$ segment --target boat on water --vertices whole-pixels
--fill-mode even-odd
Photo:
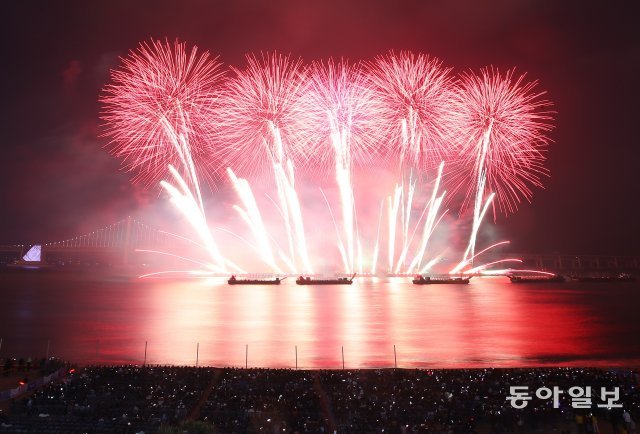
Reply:
[[[238,279],[234,274],[228,280],[228,285],[279,285],[282,280],[286,279],[286,277],[282,278],[277,277],[273,279]]]
[[[565,278],[561,275],[510,275],[509,277],[512,283],[549,283],[553,282],[560,283],[565,282]]]
[[[417,275],[412,281],[412,283],[418,285],[441,284],[468,284],[470,280],[470,277],[436,277]]]
[[[330,279],[320,279],[309,277],[301,276],[296,279],[296,284],[301,285],[351,285],[356,275],[355,273],[350,277],[341,277]]]
[[[572,276],[572,280],[580,282],[636,282],[636,277],[629,274],[623,273],[618,275],[594,275]]]

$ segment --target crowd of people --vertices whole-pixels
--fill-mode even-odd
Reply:
[[[307,432],[370,433],[525,433],[529,432],[606,433],[635,433],[635,421],[640,419],[639,375],[636,371],[570,368],[426,370],[389,369],[373,370],[317,370],[115,366],[111,367],[88,367],[70,372],[64,379],[12,401],[4,414],[0,414],[0,432],[41,433],[109,432],[130,433],[175,432],[189,431],[183,423],[189,420],[197,422],[198,432],[233,433],[303,433]],[[601,387],[610,392],[617,388],[617,397],[609,394],[610,401],[601,399]],[[517,395],[513,387],[526,389],[527,394]]]
[[[552,429],[580,432],[598,432],[597,421],[615,428],[630,430],[624,422],[625,413],[637,420],[640,407],[640,392],[638,388],[638,375],[629,371],[608,371],[596,369],[555,368],[551,369],[484,369],[462,370],[388,370],[322,371],[321,381],[330,398],[339,432],[349,433],[378,432],[472,433],[477,432],[503,433],[526,432],[548,432]],[[621,407],[608,409],[597,406],[603,402],[594,393],[589,408],[576,408],[567,391],[573,387],[587,387],[599,393],[601,386],[611,390],[618,386]],[[515,408],[509,399],[512,386],[527,386],[532,399],[522,408]],[[541,388],[559,391],[557,403],[552,399],[538,399],[535,392]]]
[[[156,432],[162,424],[177,424],[187,417],[189,409],[194,408],[213,375],[213,368],[116,366],[112,367],[90,367],[70,372],[64,380],[49,384],[32,394],[13,401],[6,416],[0,425],[0,432],[67,433],[85,432],[102,433],[121,433]]]
[[[28,375],[35,375],[44,376],[49,374],[66,365],[64,361],[54,358],[45,358],[33,359],[30,357],[13,358],[7,357],[2,364],[2,377],[8,377],[13,374],[23,375],[28,379]]]
[[[219,432],[229,433],[236,432],[265,432],[269,433],[310,432],[319,432],[326,426],[317,388],[314,383],[315,373],[311,371],[302,371],[278,369],[225,369],[220,372],[220,377],[208,398],[200,410],[200,420],[211,422]]]

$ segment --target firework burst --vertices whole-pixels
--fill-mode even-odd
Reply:
[[[550,102],[542,98],[545,93],[536,91],[537,82],[525,82],[524,74],[514,79],[512,70],[503,75],[493,68],[481,70],[480,76],[468,73],[462,75],[456,110],[458,120],[456,124],[459,129],[459,154],[461,165],[472,170],[476,179],[486,177],[486,190],[495,193],[497,206],[505,214],[514,212],[522,198],[529,200],[532,196],[531,186],[542,187],[541,178],[549,174],[543,164],[545,160],[545,149],[549,141],[546,133],[551,130],[551,119]],[[478,186],[471,184],[467,190],[467,203]]]
[[[458,118],[453,110],[454,106],[453,78],[450,73],[451,69],[443,67],[440,61],[427,55],[404,52],[397,54],[391,52],[386,55],[376,58],[374,62],[369,64],[368,79],[376,95],[382,102],[381,125],[386,126],[387,140],[395,145],[392,150],[400,153],[400,165],[412,167],[434,167],[451,154],[451,146],[453,126]]]
[[[187,161],[191,157],[198,173],[209,177],[213,172],[209,170],[212,154],[209,142],[212,126],[211,121],[215,108],[215,90],[222,75],[221,64],[207,52],[200,53],[196,47],[188,50],[185,43],[177,41],[173,43],[152,40],[141,44],[126,57],[121,59],[122,64],[119,69],[111,71],[111,83],[105,86],[100,100],[103,104],[102,118],[106,125],[105,135],[111,139],[111,153],[121,158],[126,169],[136,172],[135,180],[147,185],[156,185],[167,173],[168,164],[183,168],[191,164]],[[176,143],[184,141],[190,157]]]
[[[508,71],[503,77],[495,68],[483,69],[479,76],[468,73],[461,78],[457,111],[460,120],[457,125],[460,129],[460,155],[463,167],[470,167],[477,183],[469,185],[464,206],[475,192],[472,229],[469,243],[461,262],[473,261],[477,236],[481,222],[489,206],[493,204],[495,218],[495,202],[504,213],[514,212],[522,196],[528,201],[532,195],[530,185],[542,187],[540,176],[549,175],[543,164],[545,158],[543,151],[549,141],[545,134],[550,128],[551,114],[548,110],[550,103],[542,98],[544,92],[535,93],[536,82],[524,83],[524,74],[513,81],[513,71]]]
[[[304,81],[304,72],[301,59],[292,59],[288,56],[267,53],[258,58],[253,55],[247,55],[247,67],[244,71],[231,67],[235,75],[228,80],[221,96],[217,117],[219,121],[219,135],[224,164],[249,175],[260,171],[265,164],[274,161],[282,163],[287,159],[300,155],[298,146],[300,142],[299,130],[295,125],[297,113],[295,108],[300,96],[301,88]]]
[[[433,167],[452,155],[453,126],[457,118],[453,110],[455,97],[450,69],[444,68],[439,60],[420,54],[405,52],[398,54],[391,52],[386,55],[376,58],[374,62],[369,64],[368,80],[377,97],[382,102],[381,125],[385,126],[386,141],[392,144],[392,151],[399,154],[399,159],[402,175],[402,182],[396,188],[395,195],[389,206],[389,247],[388,251],[390,272],[394,269],[396,230],[400,229],[402,246],[400,261],[395,267],[395,272],[404,264],[409,247],[409,232],[416,182],[413,169],[420,169]],[[421,179],[422,170],[417,170],[417,178]],[[417,256],[422,257],[425,252],[422,248]]]
[[[163,180],[159,183],[178,210],[187,218],[213,262],[212,269],[225,271],[229,264],[222,255],[208,228],[200,188],[199,175],[212,176],[207,167],[211,160],[211,151],[208,144],[215,99],[214,88],[221,75],[220,65],[206,53],[199,55],[195,47],[188,53],[184,44],[177,41],[172,45],[167,42],[152,41],[142,44],[126,58],[122,59],[122,67],[111,74],[112,83],[106,86],[101,100],[104,105],[103,118],[107,126],[106,135],[112,137],[112,152],[123,159],[126,169],[139,172],[135,179],[148,184],[156,182],[170,174],[177,186]]]
[[[336,62],[330,59],[327,63],[313,63],[309,73],[309,82],[299,106],[300,131],[311,140],[306,142],[312,158],[318,162],[320,167],[327,167],[333,162],[336,180],[339,189],[345,245],[340,240],[338,248],[342,255],[345,273],[363,269],[361,244],[358,236],[352,180],[352,168],[354,163],[361,164],[371,161],[371,157],[379,151],[379,115],[381,108],[370,87],[366,86],[365,77],[360,68],[349,64],[345,61]],[[358,252],[357,269],[355,259],[356,248]]]
[[[111,72],[111,83],[102,90],[103,115],[113,154],[121,158],[126,169],[136,172],[135,180],[150,186],[167,177],[160,185],[197,234],[195,244],[209,254],[208,263],[187,258],[217,273],[243,271],[220,250],[209,228],[198,177],[218,180],[218,175],[225,173],[241,202],[234,206],[238,219],[250,228],[252,240],[220,227],[245,242],[273,273],[312,273],[300,198],[296,192],[295,163],[323,174],[334,174],[336,190],[327,195],[321,190],[334,224],[337,246],[345,273],[363,272],[363,243],[360,237],[352,172],[359,165],[375,176],[372,162],[392,170],[400,168],[401,180],[385,204],[376,200],[376,231],[370,270],[375,273],[381,246],[387,246],[389,273],[426,272],[444,256],[428,252],[435,247],[432,236],[447,211],[443,206],[448,191],[468,186],[463,208],[473,201],[473,223],[469,244],[460,263],[451,270],[452,274],[487,272],[484,268],[515,259],[499,260],[475,267],[472,261],[485,251],[505,243],[498,243],[476,254],[475,245],[481,222],[491,207],[507,214],[516,210],[521,199],[529,200],[547,173],[544,163],[552,112],[534,82],[489,68],[476,75],[467,72],[457,82],[439,60],[411,52],[389,53],[363,65],[331,60],[304,67],[300,60],[278,54],[248,55],[245,69],[232,68],[233,75],[223,84],[220,64],[206,52],[186,48],[185,43],[148,41],[124,57],[120,68]],[[256,173],[272,171],[276,196],[267,195],[277,212],[260,207],[251,184]],[[420,194],[427,168],[439,167],[430,194]],[[279,232],[270,233],[274,217],[283,219],[287,244]],[[465,179],[451,185],[444,172],[445,166]],[[384,214],[388,214],[388,240],[381,239]],[[419,207],[423,211],[416,220],[412,215]],[[330,209],[339,202],[339,214]],[[361,223],[370,224],[368,212]]]
[[[279,211],[283,218],[289,245],[289,261],[292,271],[296,268],[294,264],[297,256],[301,259],[305,272],[312,272],[306,245],[306,240],[298,196],[294,186],[294,170],[290,158],[300,140],[297,136],[297,129],[293,127],[295,123],[295,106],[300,97],[300,89],[303,82],[302,62],[275,53],[263,55],[261,60],[251,55],[247,56],[248,68],[244,71],[232,68],[236,75],[229,80],[221,98],[220,123],[220,137],[224,144],[222,153],[225,163],[234,168],[251,173],[259,171],[267,162],[273,170],[279,201]],[[252,195],[251,189],[236,189],[239,194]],[[252,227],[264,229],[264,225],[260,224]],[[266,233],[259,236],[263,239],[268,239]],[[265,246],[264,242],[258,245]]]
[[[303,96],[297,106],[297,126],[306,152],[316,165],[324,169],[330,168],[337,160],[342,159],[347,168],[351,168],[352,164],[365,165],[371,162],[374,156],[382,153],[382,147],[388,146],[381,138],[381,114],[384,107],[367,84],[365,73],[359,65],[350,65],[346,60],[336,61],[330,59],[326,62],[314,62],[310,68],[306,85],[303,91]]]

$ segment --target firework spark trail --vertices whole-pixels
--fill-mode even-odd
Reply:
[[[223,257],[208,226],[204,209],[199,183],[187,141],[184,135],[177,135],[166,123],[167,133],[179,154],[191,184],[195,190],[195,197],[188,184],[174,167],[170,163],[168,169],[182,191],[179,190],[169,183],[163,180],[160,184],[170,196],[170,200],[174,205],[186,218],[204,243],[204,247],[221,270],[226,270],[230,268],[237,271],[241,270],[236,264]]]
[[[260,249],[255,245],[245,238],[228,229],[220,227],[215,227],[215,229],[226,233],[233,236],[243,242],[259,255],[260,255]]]
[[[417,223],[415,227],[411,238],[409,238],[408,233],[408,229],[410,217],[410,209],[408,209],[406,219],[403,214],[403,218],[407,223],[406,228],[403,220],[402,224],[403,232],[402,247],[400,255],[396,264],[394,272],[399,273],[402,266],[404,265],[406,269],[406,259],[411,243],[414,234],[416,229],[420,222],[420,219]],[[424,212],[420,215],[422,216],[430,206],[431,202],[429,201],[425,207]],[[397,222],[392,225],[397,227]],[[411,201],[406,201],[409,203]]]
[[[245,238],[234,232],[225,228],[219,227],[215,227],[215,229],[229,234],[238,239],[244,243],[261,257],[262,253],[259,247],[255,245]],[[281,259],[285,264],[291,272],[295,273],[295,267],[291,261],[291,259],[285,255],[275,239],[273,239],[267,232],[266,235],[276,246],[276,248]],[[233,208],[241,214],[241,218],[246,222],[245,218],[248,214],[242,208],[237,207]],[[250,229],[251,229],[253,223],[249,223]]]
[[[152,277],[155,276],[175,274],[186,275],[190,275],[198,277],[198,278],[203,277],[210,277],[214,273],[203,272],[200,270],[165,270],[161,271],[144,274],[137,277],[141,279]],[[156,253],[162,253],[160,252],[153,252]]]
[[[532,274],[539,274],[547,276],[557,276],[557,274],[555,273],[538,270],[522,269],[512,269],[507,269],[482,270],[481,269],[480,274],[485,275],[508,275],[514,273],[523,274],[521,273]]]
[[[344,272],[351,273],[355,268],[355,257],[358,241],[355,236],[356,226],[354,209],[355,205],[351,174],[353,164],[370,161],[377,151],[379,124],[376,117],[380,109],[378,100],[373,97],[373,92],[365,83],[364,75],[360,69],[349,65],[344,61],[336,62],[330,60],[325,63],[313,63],[309,75],[309,85],[300,101],[299,115],[300,129],[308,139],[305,143],[322,165],[327,163],[331,156],[339,193],[347,263]],[[330,145],[331,153],[325,151],[325,145]]]
[[[426,250],[428,242],[436,227],[447,212],[446,211],[435,220],[436,216],[444,198],[445,192],[441,197],[436,198],[437,191],[442,178],[442,170],[444,166],[444,161],[440,166],[432,196],[425,206],[410,237],[404,236],[407,238],[395,268],[394,272],[399,273],[404,263],[416,232],[423,218],[425,213],[427,213],[427,219],[425,224],[421,246],[416,256],[409,267],[405,267],[405,272],[411,272],[414,267],[419,267]]]
[[[389,196],[388,199],[388,220],[389,224],[388,243],[388,272],[392,273],[394,264],[395,252],[397,221],[398,212],[402,190],[401,186],[396,185],[393,197]]]
[[[442,256],[443,255],[437,255],[437,256],[433,258],[425,264],[425,266],[419,271],[419,275],[427,272],[437,263],[441,260]]]
[[[402,216],[403,218],[403,228],[402,232],[403,238],[403,250],[408,249],[409,243],[408,244],[409,239],[408,235],[411,217],[411,212],[413,205],[413,200],[416,184],[415,180],[412,183],[412,177],[410,171],[408,182],[408,186],[406,198],[404,194],[405,190],[403,185],[402,192],[402,199],[405,203]],[[402,262],[404,262],[406,255],[406,253],[402,259]]]
[[[297,192],[294,183],[294,172],[293,165],[290,160],[287,163],[287,173],[282,166],[278,165],[276,172],[276,176],[284,196],[281,202],[286,204],[290,222],[289,227],[293,226],[292,233],[292,239],[296,244],[296,251],[301,258],[305,273],[313,274],[313,270],[308,252],[301,209]]]
[[[244,206],[244,208],[234,204],[234,208],[250,228],[257,242],[257,246],[259,250],[261,259],[278,274],[284,274],[281,268],[277,265],[270,245],[268,233],[264,225],[262,217],[251,188],[247,180],[237,177],[231,168],[227,168],[228,175],[237,194]]]
[[[475,254],[476,239],[480,224],[486,210],[495,195],[499,207],[506,213],[515,211],[521,196],[529,200],[532,194],[530,185],[541,187],[540,177],[549,175],[543,165],[544,159],[543,151],[549,141],[545,135],[551,128],[550,121],[549,102],[541,99],[542,93],[535,93],[536,82],[524,83],[524,74],[512,83],[513,71],[508,71],[503,77],[496,69],[483,69],[479,77],[470,73],[462,75],[456,103],[458,119],[456,126],[460,128],[460,135],[463,139],[460,145],[459,156],[471,167],[476,179],[475,185],[470,185],[465,203],[474,192],[473,224],[469,243],[461,263],[471,262]],[[485,200],[485,192],[487,188],[493,193]]]
[[[177,188],[168,182],[163,180],[160,184],[165,191],[169,194],[171,203],[185,216],[202,241],[207,251],[218,268],[223,270],[227,268],[226,265],[229,261],[223,257],[208,227],[205,215],[203,210],[179,172],[171,165],[169,165],[169,170],[180,189]]]
[[[276,183],[276,188],[279,201],[279,208],[285,227],[289,249],[289,253],[293,261],[295,261],[294,236],[293,231],[291,226],[290,209],[287,192],[290,185],[287,176],[284,172],[281,161],[273,161],[274,178]]]
[[[343,261],[343,266],[348,270],[349,265],[347,256],[343,241],[335,219],[329,202],[323,190],[321,188],[320,191],[327,205],[336,233],[337,242],[337,246]]]
[[[479,148],[476,164],[477,169],[477,176],[472,225],[472,229],[468,246],[463,256],[462,262],[472,262],[475,255],[475,248],[477,236],[479,229],[485,213],[488,208],[489,204],[493,201],[494,195],[492,194],[488,197],[483,208],[483,202],[485,193],[486,179],[487,181],[485,164],[490,136],[493,124],[493,120],[491,120],[487,129],[483,135],[482,144]]]
[[[401,266],[405,261],[406,256],[412,243],[416,233],[419,228],[420,223],[421,223],[424,216],[431,207],[432,202],[428,201],[420,215],[412,232],[411,236],[403,249],[397,264],[396,265],[395,273],[399,273]],[[440,217],[442,218],[444,214]],[[406,266],[405,269],[406,272]]]
[[[339,189],[342,214],[343,229],[345,234],[348,265],[344,272],[351,273],[354,268],[354,199],[353,190],[351,182],[351,165],[349,148],[347,144],[346,131],[336,131],[332,136],[332,142],[334,146],[335,156],[335,167],[336,179]],[[335,119],[329,115],[330,123],[334,124]],[[336,124],[333,128],[339,128]]]
[[[435,257],[426,264],[420,271],[420,273],[423,273],[430,269],[435,263],[439,261],[442,256],[442,254],[440,254]],[[438,225],[446,214],[447,214],[448,210],[445,210],[436,221],[433,225],[429,237],[432,235]]]
[[[380,204],[380,208],[378,225],[377,230],[376,240],[373,253],[371,269],[371,274],[375,274],[377,270],[377,264],[379,252],[380,229],[381,227],[383,210],[384,208],[384,200],[382,200]]]
[[[199,265],[203,267],[211,270],[215,272],[225,272],[225,269],[216,268],[211,266],[211,264],[201,262],[188,257],[183,256],[167,252],[160,251],[156,250],[144,249],[136,249],[137,252],[147,252],[156,254],[160,255],[169,256],[173,257]]]
[[[355,204],[355,200],[353,200],[353,214],[355,229],[355,236],[357,259],[357,267],[358,273],[362,274],[364,271],[364,264],[362,244],[361,241],[357,216],[357,212]],[[355,271],[355,267],[354,269],[351,271]]]
[[[382,103],[381,118],[386,140],[395,145],[392,149],[399,153],[402,191],[400,208],[402,242],[401,253],[409,250],[408,237],[415,184],[412,180],[412,171],[416,168],[432,167],[450,155],[453,149],[451,145],[455,123],[458,119],[453,111],[455,96],[450,68],[444,68],[439,60],[425,55],[403,51],[397,54],[392,51],[383,56],[378,56],[369,66],[367,77],[372,88]],[[389,263],[393,264],[392,254]]]
[[[177,234],[163,230],[158,230],[158,232],[174,237],[196,246],[206,252],[208,247],[190,238]],[[217,227],[215,229],[228,233],[234,236],[244,242],[255,251],[258,252],[258,249],[250,243],[245,239],[238,235],[233,232],[223,228]],[[222,258],[228,269],[232,269],[239,272],[244,273],[244,271],[231,261],[224,257]]]
[[[180,162],[183,163],[178,167],[183,167],[190,184],[195,190],[195,197],[197,198],[198,204],[202,212],[204,213],[204,207],[199,183],[193,159],[190,150],[187,137],[183,134],[177,133],[173,126],[169,124],[166,118],[162,117],[159,122],[164,126],[166,134],[179,157]],[[182,131],[186,131],[186,126],[183,121],[182,127]]]
[[[471,262],[484,253],[498,246],[511,243],[509,241],[502,241],[493,244],[489,246],[477,253],[470,257],[464,261],[459,262],[450,272],[450,274],[458,274],[463,268],[471,263]]]
[[[293,186],[293,169],[289,159],[287,162],[292,167],[289,172],[290,176],[284,172],[283,166],[284,150],[280,129],[275,126],[272,121],[267,121],[268,129],[268,136],[262,139],[266,150],[267,148],[268,159],[271,160],[279,203],[278,207],[284,223],[289,248],[290,262],[295,263],[296,252],[294,246],[305,245],[305,250],[298,254],[306,258],[305,267],[310,268],[308,261],[308,256],[306,251],[306,243],[304,239],[304,232],[296,231],[296,237],[302,237],[301,243],[296,245],[294,238],[294,234],[292,226],[292,220],[302,222],[302,216],[295,213],[292,207],[290,189],[297,198],[297,194]],[[290,266],[291,269],[295,269],[295,266]],[[296,211],[300,212],[299,206]]]
[[[188,220],[205,245],[205,249],[210,255],[220,270],[227,270],[226,264],[230,264],[233,269],[240,270],[237,266],[223,257],[208,227],[198,179],[187,138],[184,134],[178,134],[163,116],[160,122],[164,126],[166,134],[177,153],[191,185],[195,190],[195,197],[188,185],[178,171],[170,163],[167,167],[182,191],[181,192],[163,179],[160,184],[169,194],[174,205]],[[180,108],[181,118],[185,119]],[[186,131],[186,127],[183,121],[183,130]]]
[[[311,274],[313,271],[309,257],[304,229],[304,224],[299,200],[297,192],[295,188],[293,163],[289,160],[286,161],[286,171],[283,165],[283,162],[275,157],[272,162],[274,175],[279,201],[279,207],[284,223],[289,246],[289,260],[291,269],[295,269],[296,256],[300,256],[305,273]],[[273,125],[273,132],[274,142],[278,144],[276,148],[282,150],[282,142],[279,130]]]
[[[359,274],[363,274],[364,270],[364,266],[363,251],[361,241],[358,230],[356,233],[357,250],[358,258],[358,272]],[[357,229],[357,224],[356,227]]]
[[[423,234],[422,242],[419,250],[416,256],[410,265],[408,269],[409,272],[421,266],[435,223],[439,209],[446,193],[445,191],[439,197],[437,196],[444,166],[444,162],[441,162],[439,167],[435,185],[432,194],[430,202],[431,204],[427,214]]]
[[[499,260],[498,260],[478,266],[470,269],[463,272],[463,274],[473,274],[481,272],[487,268],[494,265],[507,262],[515,262],[520,263],[524,262],[520,259],[516,258],[507,258]]]
[[[495,193],[491,193],[485,202],[481,210],[479,211],[481,205],[480,201],[477,201],[474,211],[471,234],[469,243],[460,262],[454,269],[461,269],[461,264],[469,264],[473,265],[473,259],[478,255],[475,255],[475,245],[478,232],[484,217],[495,197]],[[478,187],[478,191],[484,191],[484,178]]]
[[[288,57],[276,54],[266,54],[260,59],[251,55],[247,56],[248,68],[243,71],[232,68],[236,75],[229,80],[222,98],[220,120],[220,136],[224,144],[222,152],[228,166],[238,170],[246,170],[252,173],[259,171],[262,162],[270,162],[275,181],[280,210],[288,240],[289,251],[288,262],[290,268],[295,268],[296,258],[300,258],[305,272],[313,273],[308,253],[302,215],[297,193],[294,186],[294,172],[290,157],[297,157],[298,131],[292,127],[295,117],[295,106],[300,96],[300,89],[304,74],[300,60],[292,60]],[[287,139],[283,141],[283,133]]]
[[[408,197],[406,201],[406,209],[403,215],[403,245],[400,256],[396,264],[394,273],[399,273],[404,265],[405,271],[410,272],[410,267],[407,269],[406,258],[411,246],[416,231],[425,213],[429,210],[428,217],[431,216],[432,208],[434,204],[439,208],[442,201],[436,203],[433,195],[425,206],[412,232],[411,236],[409,236],[409,231],[411,215],[411,211],[413,206],[413,200],[415,188],[415,183],[413,183],[408,190]],[[430,223],[431,229],[428,234],[424,234],[427,238],[427,242],[443,215],[434,223],[436,224]],[[440,169],[436,183],[436,189],[438,188],[442,174]],[[424,256],[424,251],[420,250],[419,253],[421,252]],[[404,188],[401,189],[402,193],[404,193]],[[393,227],[397,226],[394,222]],[[444,193],[442,197],[444,199]]]
[[[170,232],[162,230],[158,230],[159,233],[163,233],[170,236],[180,239],[196,246],[204,250],[206,250],[206,246],[190,238],[183,236]]]
[[[444,198],[445,193],[444,193],[433,201],[433,206],[429,210],[425,224],[421,246],[416,257],[407,270],[411,272],[420,267],[424,258],[428,244],[435,228],[441,219],[440,218],[436,220],[437,214]]]

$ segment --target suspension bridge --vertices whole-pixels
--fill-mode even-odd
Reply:
[[[24,258],[34,247],[39,246],[39,259],[33,262],[48,263],[53,263],[71,258],[80,263],[82,258],[99,258],[103,260],[108,259],[110,263],[128,264],[134,252],[142,250],[166,251],[174,248],[182,243],[179,236],[158,229],[137,220],[130,216],[114,223],[87,233],[75,236],[62,240],[44,243],[9,245],[0,245],[0,252],[5,258],[13,256],[17,259]]]
[[[128,217],[114,223],[90,232],[58,241],[36,244],[0,245],[0,262],[8,263],[23,258],[35,246],[39,246],[39,263],[85,263],[92,260],[103,263],[129,265],[133,262],[140,262],[137,252],[144,251],[156,251],[179,254],[185,247],[193,247],[186,239],[174,234],[155,228],[132,217]],[[640,268],[640,256],[631,256],[568,254],[516,254],[509,255],[523,260],[517,268],[525,268],[558,272],[604,271],[637,272]],[[493,256],[489,254],[482,257],[484,262],[491,262]]]

